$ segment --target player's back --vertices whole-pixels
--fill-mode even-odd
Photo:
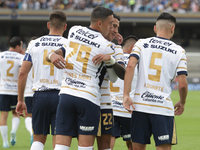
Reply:
[[[22,60],[24,56],[21,54],[14,51],[5,51],[0,54],[0,69],[1,79],[0,84],[1,82],[0,89],[0,93],[3,94],[13,95],[17,95],[18,87],[17,88],[18,79],[19,69],[21,66],[21,60]]]
[[[130,118],[131,116],[131,115],[123,106],[123,100],[124,84],[124,80],[120,79],[119,77],[115,83],[110,82],[110,90],[112,102],[113,108],[113,115],[116,116],[126,117]],[[131,88],[130,97],[133,98],[134,94],[137,81],[137,72],[138,74],[137,66],[135,69],[134,76],[131,86]],[[125,53],[124,52],[124,58],[125,66],[126,68],[129,60],[129,54]]]
[[[61,92],[59,93],[65,93],[73,95],[78,97],[82,97],[89,100],[98,105],[99,105],[99,87],[98,85],[99,81],[99,77],[101,69],[102,69],[103,63],[99,65],[95,65],[92,61],[93,57],[97,55],[98,54],[110,54],[114,53],[114,49],[112,49],[112,45],[101,35],[101,33],[95,30],[85,27],[79,26],[75,26],[70,29],[68,37],[69,42],[66,46],[66,52],[65,56],[66,60],[66,68],[64,71],[64,78],[65,78],[62,84]]]
[[[33,65],[34,71],[33,90],[36,91],[42,91],[50,89],[60,89],[63,76],[63,74],[62,70],[57,69],[52,63],[47,62],[45,58],[49,52],[52,52],[58,49],[64,45],[66,42],[67,44],[67,39],[61,36],[51,35],[46,35],[31,41],[27,49],[26,55],[24,60],[31,61]]]
[[[137,85],[134,99],[138,105],[135,107],[139,109],[150,112],[154,113],[163,114],[161,109],[164,109],[164,114],[173,116],[173,104],[170,98],[171,92],[171,83],[175,76],[183,73],[187,73],[185,50],[180,47],[173,42],[167,39],[156,37],[151,37],[153,38],[140,39],[135,45],[131,54],[139,58],[139,71],[138,76],[139,76]],[[152,110],[148,110],[148,109],[144,107],[150,105],[155,106]]]

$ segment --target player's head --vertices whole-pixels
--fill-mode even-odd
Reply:
[[[163,36],[163,34],[167,35],[169,39],[174,35],[175,26],[176,22],[176,18],[170,14],[165,12],[164,12],[160,14],[157,19],[156,24],[154,27],[154,30],[158,37],[159,36]]]
[[[61,30],[65,31],[66,29],[67,24],[66,23],[67,16],[66,15],[63,11],[57,10],[52,12],[51,12],[49,16],[49,21],[47,25],[47,26],[50,30],[52,28],[54,29]]]
[[[138,41],[138,38],[136,36],[130,35],[131,36],[127,36],[126,39],[125,37],[122,44],[123,52],[126,53],[130,54],[132,50],[132,49],[137,41]]]
[[[112,41],[114,41],[112,40],[116,38],[115,37],[118,32],[119,25],[120,17],[114,13],[113,14],[113,18],[114,16],[112,24],[113,27],[112,28],[106,37],[107,40]]]
[[[94,8],[92,12],[90,17],[91,21],[91,23],[90,27],[94,29],[99,31],[104,37],[106,37],[112,28],[113,15],[113,11],[107,8],[99,6],[98,6]]]
[[[22,48],[23,43],[21,39],[19,38],[21,37],[14,36],[16,37],[12,37],[9,42],[10,49],[11,47],[14,51],[19,52],[23,49]]]

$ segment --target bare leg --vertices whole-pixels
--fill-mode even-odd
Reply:
[[[171,146],[173,145],[170,144],[163,144],[158,146],[157,145],[156,150],[171,150]]]
[[[133,142],[132,143],[133,150],[145,150],[146,149],[146,145]]]

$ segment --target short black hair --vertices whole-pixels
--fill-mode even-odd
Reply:
[[[116,15],[118,14],[113,13],[113,17],[116,18],[119,22],[121,20],[120,16]]]
[[[138,41],[138,38],[137,37],[133,35],[130,35],[125,38],[124,39],[121,45],[122,45],[122,48],[124,46],[127,40],[132,38],[133,39],[137,41]]]
[[[170,14],[166,12],[161,13],[159,16],[158,15],[157,21],[160,20],[168,20],[174,23],[175,25],[176,23],[176,18]]]
[[[18,45],[21,46],[21,41],[20,37],[15,36],[11,38],[9,42],[9,46],[14,48]]]
[[[56,28],[62,28],[66,23],[67,16],[66,15],[63,11],[59,10],[54,10],[56,11],[52,11],[49,16],[49,21],[50,25]]]
[[[91,22],[97,22],[99,20],[104,20],[108,18],[106,17],[113,15],[113,11],[107,8],[100,6],[98,6],[94,8],[91,14],[90,18]]]

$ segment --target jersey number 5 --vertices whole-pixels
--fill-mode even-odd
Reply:
[[[151,58],[149,69],[153,69],[156,70],[156,75],[152,75],[150,74],[148,75],[148,79],[154,81],[159,82],[160,80],[160,78],[162,66],[156,65],[155,64],[155,60],[157,59],[161,59],[162,57],[162,53],[153,52]]]

